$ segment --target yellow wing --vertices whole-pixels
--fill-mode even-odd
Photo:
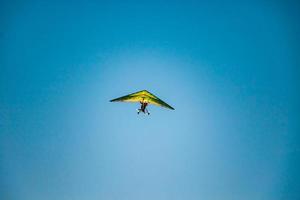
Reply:
[[[175,109],[157,97],[146,90],[143,90],[141,91],[124,96],[111,100],[109,101],[112,102],[140,102],[147,103],[155,105],[160,106],[174,110]]]

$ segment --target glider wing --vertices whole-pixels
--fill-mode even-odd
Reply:
[[[155,105],[160,106],[174,110],[175,109],[157,97],[146,90],[142,90],[144,91],[141,91],[124,96],[115,99],[109,100],[112,102],[145,102],[150,104],[154,104]]]

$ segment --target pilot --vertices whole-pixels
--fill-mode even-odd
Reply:
[[[146,106],[149,104],[145,102],[143,102],[145,103],[141,102],[139,102],[143,105],[141,105],[141,109],[144,113]]]

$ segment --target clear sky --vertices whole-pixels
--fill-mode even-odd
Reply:
[[[300,23],[299,4],[285,1],[137,1],[21,1],[1,1],[0,8],[0,199],[15,200],[141,200],[186,200],[218,200],[269,200],[300,199],[299,124],[299,47]],[[175,108],[175,111],[149,105],[150,116],[135,114],[139,104],[119,103],[109,103],[111,99],[144,89],[147,89]]]

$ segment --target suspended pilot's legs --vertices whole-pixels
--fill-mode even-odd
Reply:
[[[149,116],[150,114],[150,113],[146,107],[145,110],[145,114],[146,112]]]
[[[141,101],[141,108],[139,109],[137,109],[137,114],[140,114],[138,113],[143,112],[145,114],[151,115],[150,114],[150,112],[146,109],[147,105],[147,103],[142,103]]]

